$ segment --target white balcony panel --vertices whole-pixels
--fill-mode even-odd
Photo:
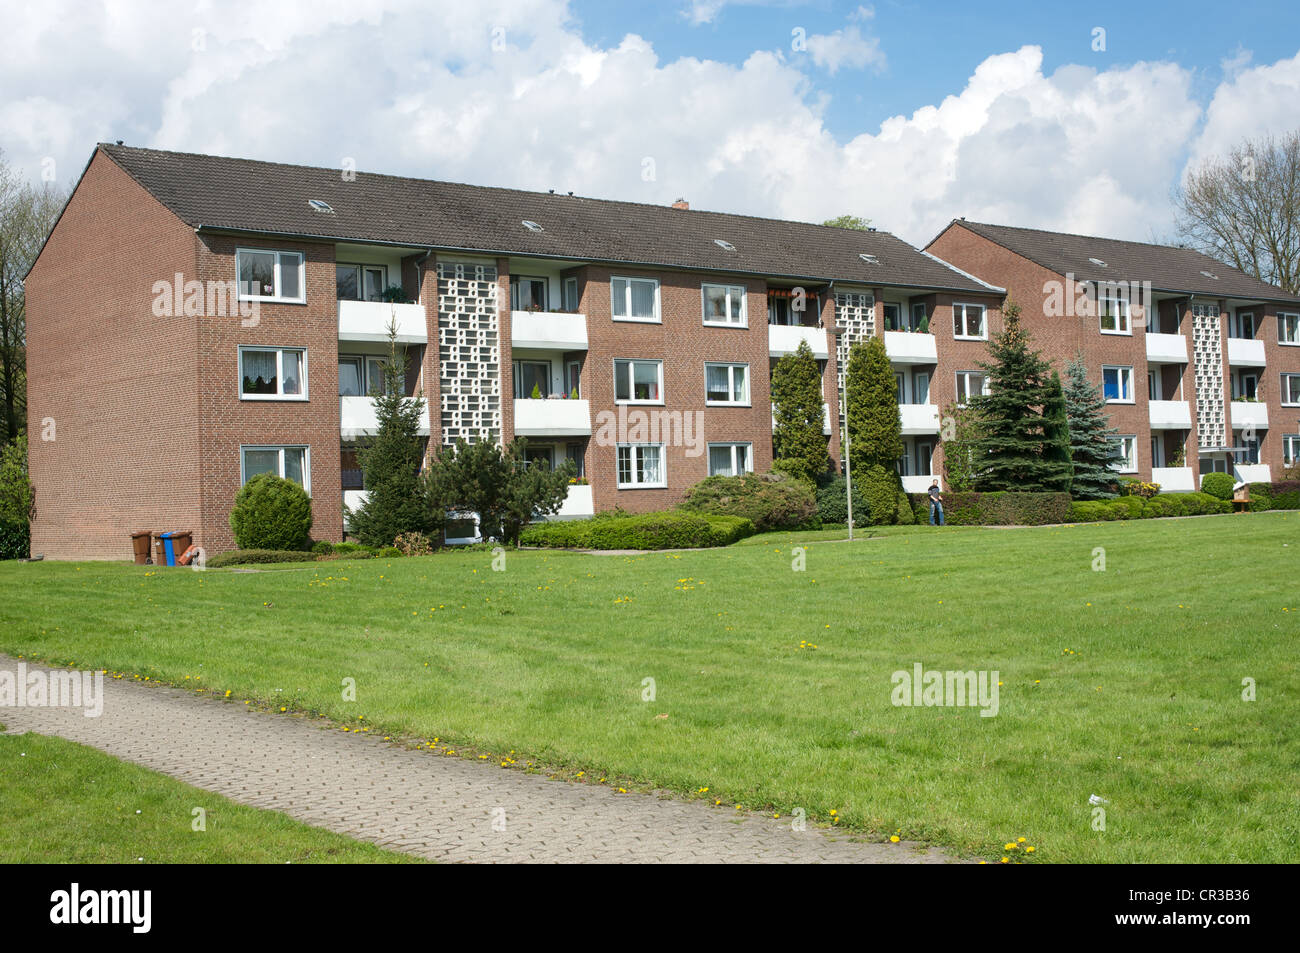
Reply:
[[[592,433],[590,406],[588,400],[554,399],[522,399],[514,401],[514,431],[517,436],[567,436],[588,435]]]
[[[1270,468],[1267,464],[1234,464],[1234,479],[1237,485],[1260,482],[1266,483],[1272,480]]]
[[[389,323],[395,323],[397,328],[397,342],[408,344],[427,344],[427,326],[424,306],[419,304],[340,300],[338,304],[339,340],[374,342],[387,342]]]
[[[937,362],[936,340],[934,334],[899,331],[885,331],[883,335],[886,351],[891,363],[900,364],[932,364]]]
[[[936,473],[926,475],[905,475],[901,477],[904,492],[923,494],[928,492],[932,482],[936,479],[940,479],[940,488],[943,489],[942,477]]]
[[[587,322],[585,315],[550,312],[511,311],[511,338],[513,347],[560,350],[588,350]]]
[[[1190,405],[1188,401],[1149,400],[1149,421],[1152,429],[1189,429],[1191,425],[1191,418]]]
[[[1257,430],[1268,429],[1267,405],[1261,402],[1239,401],[1232,401],[1230,407],[1231,425],[1233,429],[1242,429],[1248,426],[1252,426]]]
[[[769,353],[771,357],[780,357],[795,353],[801,342],[807,341],[815,359],[824,360],[829,358],[828,336],[825,329],[814,327],[769,325]]]
[[[1146,357],[1149,363],[1188,363],[1187,341],[1185,336],[1180,334],[1167,334],[1148,332],[1145,336]]]
[[[1190,492],[1196,489],[1194,472],[1192,467],[1181,467],[1173,468],[1168,467],[1164,468],[1152,468],[1152,482],[1158,484],[1163,492]]]
[[[823,404],[823,434],[827,436],[831,435],[831,422],[830,417],[829,404],[825,402]]]
[[[584,518],[594,515],[592,489],[591,485],[569,485],[565,500],[558,512],[547,519],[562,520]]]
[[[374,398],[358,396],[340,396],[341,436],[346,441],[377,433],[379,426],[376,414]],[[428,402],[426,402],[420,423],[419,434],[425,436],[430,434]]]
[[[902,435],[911,435],[938,434],[940,427],[938,406],[933,404],[901,404],[899,408]]]
[[[364,490],[343,490],[344,505],[351,511],[356,511],[365,501],[368,497],[368,491]]]
[[[1227,342],[1228,346],[1228,358],[1230,366],[1247,367],[1262,367],[1266,366],[1264,342],[1262,340],[1229,338]]]

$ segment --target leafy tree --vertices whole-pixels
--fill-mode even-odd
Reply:
[[[34,491],[29,478],[27,456],[27,434],[22,434],[0,449],[0,522],[19,523],[28,523],[34,511]]]
[[[365,440],[357,453],[368,498],[348,516],[349,531],[368,546],[392,546],[397,536],[412,532],[427,533],[436,530],[438,525],[421,495],[419,473],[422,460],[422,440],[419,434],[425,403],[422,397],[406,398],[403,393],[402,380],[403,355],[396,344],[396,325],[389,326],[389,358],[383,365],[383,390],[374,396],[378,431]]]
[[[870,219],[852,215],[844,214],[827,220],[822,223],[825,226],[865,231],[870,229]]]
[[[1073,479],[1073,468],[1067,410],[1066,403],[1059,374],[1053,369],[1048,386],[1048,396],[1043,408],[1043,413],[1048,422],[1045,429],[1044,459],[1056,465],[1055,473],[1045,481],[1050,490],[1057,492],[1070,492]]]
[[[882,338],[875,336],[853,345],[850,351],[845,382],[846,417],[850,440],[850,461],[854,472],[863,471],[874,464],[891,469],[904,452],[898,403],[897,383]]]
[[[828,442],[823,430],[823,402],[822,382],[817,363],[807,342],[801,341],[795,353],[780,358],[772,372],[771,395],[775,425],[773,434],[774,468],[784,471],[805,482],[811,482],[826,471],[829,465]]]
[[[1117,478],[1113,466],[1120,461],[1120,453],[1115,438],[1117,431],[1111,427],[1100,388],[1089,380],[1086,367],[1081,356],[1077,356],[1067,364],[1063,395],[1065,400],[1073,471],[1070,492],[1076,500],[1094,500],[1115,498]]]
[[[493,441],[482,440],[472,444],[459,439],[454,447],[444,447],[430,462],[421,478],[423,495],[435,518],[441,520],[449,510],[477,513],[482,536],[517,543],[520,533],[535,517],[555,514],[565,500],[570,482],[577,475],[574,462],[567,460],[557,469],[528,464],[526,439],[516,438],[504,450]]]
[[[1193,248],[1292,293],[1300,293],[1300,129],[1276,139],[1271,136],[1238,144],[1226,156],[1209,158],[1191,171],[1174,195],[1177,231]]]
[[[1050,458],[1046,451],[1047,433],[1050,422],[1042,410],[1050,398],[1049,366],[1036,351],[1031,350],[1029,337],[1019,320],[1020,307],[1010,302],[1003,308],[1004,328],[989,344],[991,361],[979,365],[987,374],[989,394],[971,398],[969,403],[978,420],[979,434],[971,448],[980,468],[975,477],[975,489],[983,491],[1046,492],[1068,480],[1068,462]]]

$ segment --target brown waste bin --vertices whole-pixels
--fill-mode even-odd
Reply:
[[[176,565],[188,565],[192,558],[187,559],[183,558],[193,544],[193,533],[188,531],[172,532],[173,559]]]
[[[163,566],[167,565],[165,547],[165,542],[160,532],[153,535],[154,543],[154,558],[153,560],[155,565]]]
[[[150,554],[150,541],[152,537],[152,531],[138,531],[131,534],[134,560],[135,565],[145,565],[151,563]]]

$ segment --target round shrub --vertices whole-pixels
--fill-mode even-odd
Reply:
[[[290,550],[305,551],[310,544],[310,531],[312,524],[311,499],[299,484],[265,472],[250,479],[237,493],[229,521],[236,544],[241,549]]]
[[[1134,494],[1120,497],[1113,502],[1118,504],[1117,511],[1127,511],[1125,515],[1120,516],[1121,519],[1137,519],[1142,517],[1146,498],[1142,495],[1135,493]]]
[[[793,529],[815,526],[817,522],[817,502],[812,486],[779,473],[747,474],[735,477],[719,476],[709,477],[689,489],[680,509],[700,514],[738,516],[750,519],[759,532],[780,529]]]
[[[383,547],[376,553],[377,558],[399,558],[404,555],[402,551],[396,547]]]
[[[1224,473],[1215,472],[1205,475],[1202,482],[1201,492],[1208,494],[1222,500],[1231,500],[1233,495],[1234,482],[1231,475]]]
[[[314,542],[309,549],[313,554],[320,555],[328,555],[334,552],[333,544],[324,540]]]

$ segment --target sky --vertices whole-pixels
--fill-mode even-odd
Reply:
[[[955,217],[1149,241],[1173,238],[1172,191],[1190,168],[1245,139],[1300,130],[1300,4],[1238,2],[832,2],[828,0],[669,0],[633,4],[598,0],[46,0],[35,4],[5,0],[6,56],[0,60],[0,148],[15,171],[33,181],[75,182],[98,141],[327,166],[457,181],[664,204],[683,196],[692,207],[811,221],[852,213],[921,246]]]

